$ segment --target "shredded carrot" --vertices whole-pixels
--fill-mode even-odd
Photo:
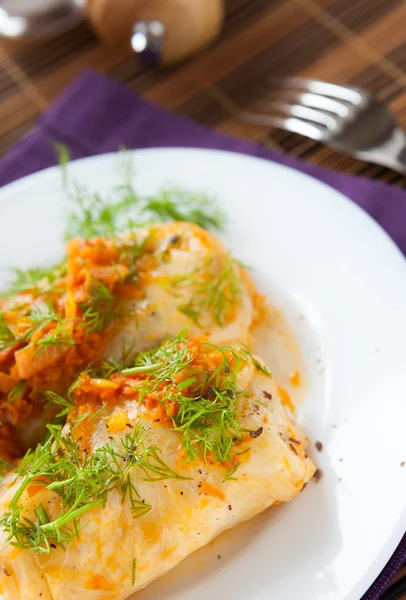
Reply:
[[[92,574],[94,575],[89,576],[84,586],[87,590],[103,590],[108,591],[115,590],[116,586],[114,583],[110,582],[102,575],[96,574]]]
[[[223,501],[226,499],[224,492],[208,482],[203,482],[200,487],[200,489],[204,494],[212,496],[217,498]]]
[[[54,282],[51,290],[43,291],[39,287],[21,292],[15,300],[12,296],[1,302],[2,314],[8,326],[17,340],[21,340],[0,352],[0,413],[7,427],[16,427],[25,422],[34,414],[40,415],[43,410],[42,391],[49,390],[64,394],[74,379],[85,366],[101,364],[108,339],[105,331],[87,331],[83,324],[82,303],[92,301],[95,281],[104,284],[113,298],[120,298],[122,289],[127,293],[130,288],[140,294],[139,283],[125,281],[130,271],[131,254],[123,252],[123,242],[116,239],[95,238],[90,240],[72,239],[67,244],[66,273]],[[57,316],[42,326],[34,328],[27,338],[27,333],[33,325],[28,311],[38,305],[49,305]],[[92,380],[90,393],[100,401],[109,401],[118,387],[113,381]],[[10,405],[6,397],[20,380],[24,380],[24,398]],[[6,457],[7,453],[2,450],[10,444],[11,429],[0,429],[0,455]],[[58,343],[53,343],[52,336],[56,328],[57,320],[63,323],[62,336]],[[149,257],[142,268],[148,269],[153,259]],[[63,344],[63,336],[72,341]],[[12,454],[19,445],[14,444]],[[3,443],[3,433],[8,437]],[[129,237],[128,244],[133,243]]]
[[[27,488],[27,492],[29,497],[33,497],[38,493],[44,490],[44,488],[47,484],[52,483],[50,479],[44,476],[40,476],[34,483],[30,484]]]
[[[291,400],[291,398],[288,392],[282,387],[278,386],[277,388],[281,401],[284,406],[287,406],[292,410],[290,411],[294,412],[295,408]]]
[[[107,424],[109,431],[113,433],[119,432],[124,430],[126,426],[129,422],[129,417],[125,411],[119,411],[115,413],[108,419]]]
[[[300,373],[299,371],[295,371],[291,376],[289,379],[290,382],[292,386],[297,387],[299,386],[301,382],[301,378]]]
[[[7,394],[17,385],[18,381],[9,375],[5,373],[0,372],[0,392],[6,394]]]

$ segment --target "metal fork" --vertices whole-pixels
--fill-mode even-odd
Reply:
[[[248,123],[274,127],[302,135],[326,144],[341,152],[360,159],[385,166],[406,175],[406,134],[395,122],[393,116],[384,104],[377,100],[374,95],[358,88],[338,85],[310,79],[287,77],[272,81],[273,86],[268,99],[253,104],[252,111],[239,113],[239,118]]]

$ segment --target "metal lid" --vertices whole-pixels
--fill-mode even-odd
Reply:
[[[133,50],[137,56],[144,64],[149,66],[157,63],[161,56],[165,40],[165,27],[163,23],[157,20],[144,20],[136,23],[133,28],[133,33],[131,39],[131,45]]]

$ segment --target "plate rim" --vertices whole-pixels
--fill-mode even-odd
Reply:
[[[170,151],[176,153],[189,152],[195,154],[216,154],[254,162],[255,163],[259,162],[269,167],[284,170],[294,174],[299,178],[303,178],[318,187],[324,189],[340,198],[345,203],[359,214],[363,215],[371,225],[380,231],[395,251],[404,261],[406,268],[406,258],[398,246],[386,231],[381,224],[376,221],[369,213],[344,194],[328,184],[307,173],[298,170],[293,167],[286,165],[264,158],[237,151],[224,150],[213,148],[205,148],[182,146],[156,146],[158,147],[138,148],[128,148],[127,151],[133,156],[140,153],[145,154],[150,154]],[[14,189],[31,183],[58,172],[60,165],[56,164],[24,176],[7,184],[0,188],[0,203],[2,200],[2,196],[14,191]],[[70,160],[68,165],[73,165],[80,164],[97,160],[106,160],[120,154],[120,150],[115,151],[91,155]]]

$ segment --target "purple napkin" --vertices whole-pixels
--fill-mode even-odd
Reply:
[[[35,129],[15,147],[0,163],[0,186],[34,172],[55,164],[54,141],[62,142],[69,147],[73,158],[115,151],[122,145],[132,148],[163,147],[167,146],[212,148],[243,153],[271,160],[295,168],[320,180],[343,193],[376,219],[406,255],[406,192],[388,185],[359,178],[342,175],[274,152],[257,144],[231,138],[215,132],[145,102],[114,81],[93,72],[84,72],[64,93],[54,106],[44,115]],[[388,564],[362,600],[377,600],[406,560],[406,534]]]

